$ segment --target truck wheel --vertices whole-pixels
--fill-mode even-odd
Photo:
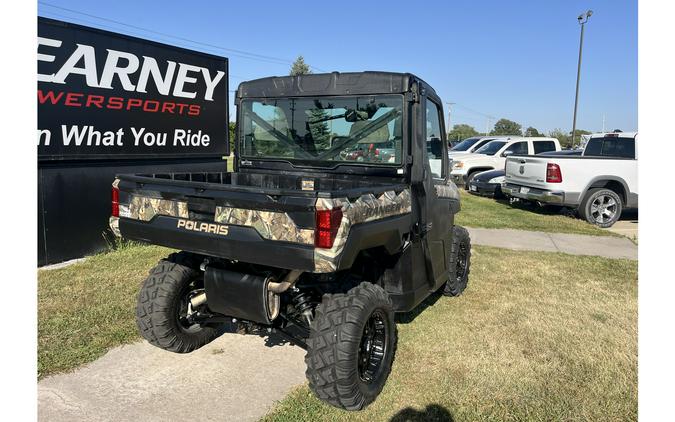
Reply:
[[[444,295],[449,296],[459,296],[467,287],[470,268],[471,246],[470,237],[468,232],[464,227],[458,226],[453,226],[451,253],[449,265],[449,278],[444,288]]]
[[[324,294],[322,301],[317,307],[307,343],[308,347],[305,359],[307,367],[306,375],[308,379],[310,389],[322,400],[336,407],[348,410],[361,410],[376,398],[381,391],[389,375],[394,357],[397,339],[397,334],[392,303],[384,289],[371,283],[364,282],[351,289],[346,293]]]
[[[620,217],[622,212],[622,201],[619,195],[612,190],[603,188],[593,188],[588,191],[579,207],[579,215],[588,222],[603,228],[611,227]]]
[[[144,282],[139,295],[136,310],[136,321],[141,335],[151,344],[162,349],[177,353],[188,353],[212,341],[217,335],[217,329],[213,327],[206,327],[188,322],[186,318],[188,304],[191,292],[204,286],[200,272],[186,265],[184,254],[173,254],[165,260],[160,261],[158,265],[151,270],[149,275]]]
[[[464,185],[464,189],[467,191],[469,191],[470,187],[469,188],[470,183],[472,180],[480,171],[474,171],[468,174]]]

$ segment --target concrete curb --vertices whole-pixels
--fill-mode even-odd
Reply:
[[[638,260],[638,246],[626,237],[596,236],[528,231],[507,229],[491,229],[467,227],[473,244],[520,250],[552,252],[559,252],[576,255],[583,255]]]

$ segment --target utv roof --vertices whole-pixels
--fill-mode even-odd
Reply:
[[[435,91],[421,79],[410,73],[400,73],[371,71],[361,72],[310,74],[294,76],[270,77],[242,82],[239,86],[237,92],[237,98],[250,97],[259,98],[276,97],[362,95],[379,94],[392,94],[409,92],[412,85],[416,82],[421,82],[423,88],[437,97]]]

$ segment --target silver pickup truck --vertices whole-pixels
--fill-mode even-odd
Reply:
[[[575,208],[584,220],[601,227],[611,227],[619,218],[624,208],[638,208],[637,161],[637,133],[600,133],[591,135],[581,156],[512,155],[507,158],[505,169],[505,181],[501,191],[508,196],[549,204],[565,206]]]

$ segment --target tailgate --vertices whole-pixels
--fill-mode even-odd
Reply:
[[[533,156],[513,156],[507,158],[505,168],[505,179],[506,183],[539,188],[547,188],[546,177],[547,164],[552,161],[551,158],[545,158]]]
[[[119,228],[123,237],[183,250],[259,264],[307,270],[313,269],[314,225],[315,197],[300,195],[275,195],[258,188],[245,189],[221,184],[147,178],[119,175]]]

